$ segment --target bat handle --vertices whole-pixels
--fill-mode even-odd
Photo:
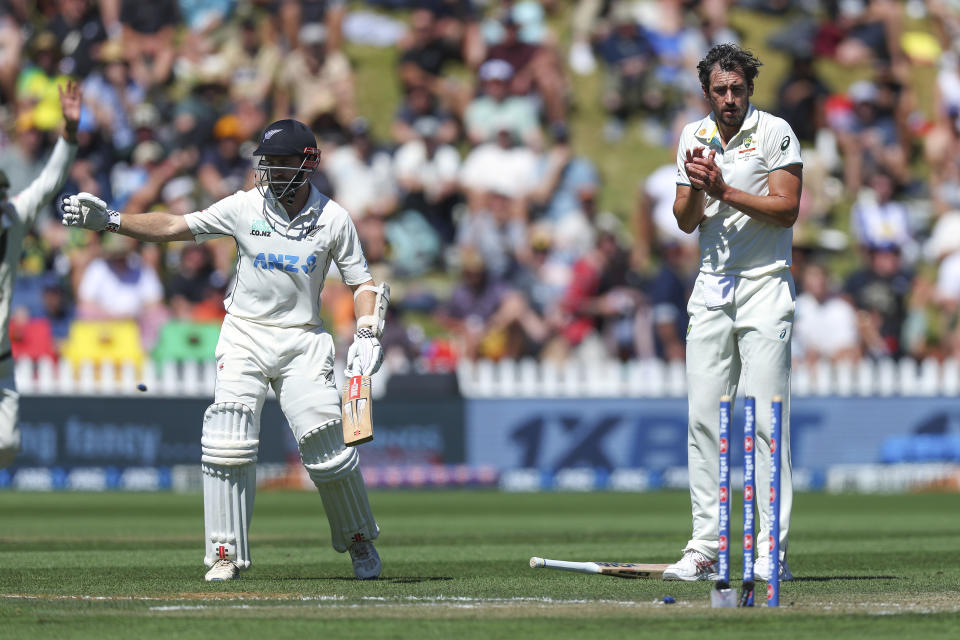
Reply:
[[[546,563],[544,559],[539,557],[531,557],[529,561],[529,566],[532,568],[541,568],[546,566]]]

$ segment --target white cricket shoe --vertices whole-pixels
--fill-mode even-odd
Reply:
[[[717,561],[709,559],[704,554],[688,548],[679,561],[667,567],[664,571],[663,580],[674,580],[691,581],[708,580],[715,581],[719,578]]]
[[[355,575],[359,580],[375,579],[379,577],[382,566],[381,559],[372,542],[366,541],[357,542],[350,546],[349,551],[351,557]]]
[[[205,574],[205,581],[224,581],[237,579],[239,576],[239,570],[236,564],[229,560],[225,559],[221,559],[216,562],[210,570]]]
[[[770,555],[758,556],[754,566],[754,573],[755,579],[767,582],[769,582],[771,576]],[[793,577],[785,557],[780,563],[780,582],[791,581]]]

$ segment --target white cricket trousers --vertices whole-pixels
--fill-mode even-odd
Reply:
[[[706,275],[700,274],[688,303],[690,319],[686,350],[689,413],[688,432],[688,464],[692,512],[692,536],[685,548],[699,551],[713,560],[718,556],[719,505],[719,402],[724,394],[735,398],[742,371],[745,395],[756,397],[756,471],[757,501],[760,529],[756,538],[759,555],[769,555],[770,434],[772,397],[779,395],[783,398],[781,447],[780,550],[786,552],[793,497],[789,434],[790,398],[791,337],[795,306],[795,288],[791,272],[787,269],[757,278],[734,277],[733,296],[724,306],[709,308],[705,301]],[[733,508],[731,514],[741,513]]]
[[[273,387],[283,412],[298,442],[311,430],[332,420],[340,420],[340,399],[334,381],[334,347],[332,337],[321,327],[280,327],[264,325],[227,315],[223,323],[216,350],[217,374],[215,402],[239,402],[251,408],[258,426],[268,386]]]

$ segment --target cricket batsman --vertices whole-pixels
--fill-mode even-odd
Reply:
[[[51,201],[61,189],[77,152],[76,134],[81,112],[82,93],[78,84],[70,80],[64,88],[58,88],[64,124],[64,130],[39,176],[25,189],[8,200],[9,181],[5,172],[0,168],[0,320],[0,408],[0,470],[12,464],[20,449],[20,435],[18,425],[19,394],[16,390],[9,327],[13,286],[20,261],[24,239],[31,228],[39,211]]]
[[[232,580],[251,565],[248,533],[253,510],[261,413],[268,387],[272,387],[298,443],[302,461],[319,492],[329,521],[334,550],[349,551],[357,579],[375,579],[381,572],[381,560],[372,542],[380,533],[368,500],[356,449],[344,447],[339,396],[334,382],[334,342],[319,320],[320,298],[325,278],[333,261],[346,285],[353,289],[357,329],[347,356],[347,376],[374,374],[384,358],[380,342],[390,289],[372,280],[352,219],[342,207],[309,184],[320,158],[314,134],[302,122],[287,119],[269,124],[253,154],[257,157],[255,190],[239,191],[200,211],[181,216],[158,212],[131,214],[108,210],[102,200],[84,192],[63,199],[63,224],[98,231],[106,230],[150,242],[234,237],[239,255],[235,281],[225,301],[226,314],[216,350],[217,374],[214,402],[203,415],[201,444],[206,545],[204,559],[207,581]]]
[[[782,580],[791,580],[786,554],[792,498],[789,434],[791,339],[795,306],[795,286],[789,269],[791,262],[792,228],[797,218],[802,185],[802,162],[797,137],[786,122],[750,104],[760,60],[734,44],[723,44],[713,47],[698,65],[699,79],[712,113],[684,127],[678,149],[676,195],[673,211],[681,230],[690,233],[699,228],[700,272],[688,304],[689,320],[686,357],[689,396],[688,461],[693,527],[681,559],[664,572],[665,580],[717,580],[719,513],[719,408],[721,396],[735,397],[742,371],[747,394],[756,397],[756,439],[759,518],[758,557],[754,567],[756,578],[767,581],[775,570]],[[775,395],[783,398],[781,447],[781,500],[780,558],[769,558],[770,517],[768,512],[770,467],[771,400]]]

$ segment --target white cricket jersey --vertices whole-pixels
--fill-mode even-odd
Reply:
[[[713,113],[700,121],[687,124],[682,132],[677,155],[677,184],[691,185],[685,169],[685,151],[704,147],[704,158],[715,149],[715,160],[727,185],[751,194],[765,196],[769,194],[768,179],[770,172],[792,165],[802,165],[799,143],[789,124],[785,120],[755,108],[751,103],[740,131],[723,147]],[[758,277],[787,268],[791,265],[792,228],[785,228],[755,219],[704,193],[705,219],[699,224],[700,270],[705,273],[752,277]]]
[[[0,209],[0,335],[0,362],[10,352],[9,325],[13,287],[20,261],[24,239],[32,226],[39,212],[61,189],[77,151],[77,146],[59,137],[47,162],[39,176]]]
[[[355,226],[346,210],[312,186],[305,208],[292,220],[288,220],[284,212],[270,205],[265,206],[264,199],[256,189],[240,191],[217,202],[206,209],[185,215],[188,226],[198,242],[215,237],[232,236],[237,243],[239,256],[235,281],[225,301],[226,313],[262,324],[286,327],[320,324],[320,296],[331,262],[335,263],[346,285],[363,284],[371,279]]]

